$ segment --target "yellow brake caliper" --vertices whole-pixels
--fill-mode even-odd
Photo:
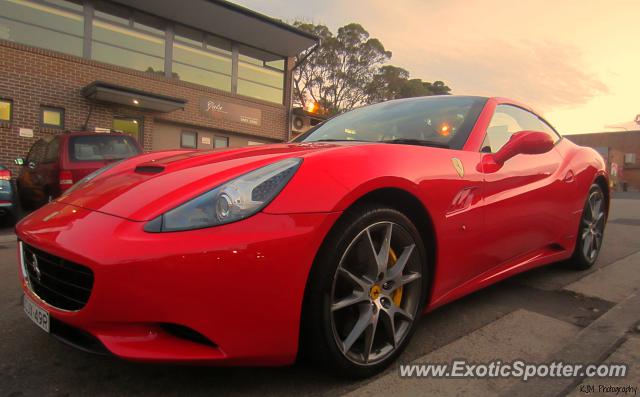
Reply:
[[[403,287],[401,286],[394,291],[392,295],[392,299],[394,303],[396,306],[400,306],[402,298],[403,292]],[[393,248],[390,248],[389,253],[389,263],[388,267],[390,268],[394,266],[396,263],[398,258]]]

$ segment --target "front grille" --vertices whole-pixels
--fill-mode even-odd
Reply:
[[[93,285],[94,277],[92,270],[86,267],[49,254],[23,243],[23,255],[24,267],[27,274],[29,286],[36,295],[50,305],[64,310],[75,311],[84,307],[89,299]]]

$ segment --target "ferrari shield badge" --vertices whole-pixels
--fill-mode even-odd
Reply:
[[[464,176],[464,168],[463,164],[460,159],[454,157],[451,160],[454,167],[459,176],[462,177]]]

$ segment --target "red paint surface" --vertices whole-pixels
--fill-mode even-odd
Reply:
[[[545,153],[515,155],[493,170],[483,168],[491,154],[478,152],[496,103],[512,103],[504,99],[489,99],[463,150],[371,143],[336,143],[282,144],[207,152],[172,151],[145,154],[121,163],[82,188],[33,213],[17,226],[18,238],[40,249],[94,269],[95,286],[86,308],[74,313],[63,312],[40,302],[56,318],[92,333],[114,354],[132,360],[201,362],[227,364],[277,365],[291,363],[297,352],[302,303],[307,276],[321,243],[339,216],[362,196],[375,190],[392,188],[405,191],[421,201],[432,222],[436,249],[431,293],[426,311],[519,272],[570,257],[574,247],[581,212],[589,187],[600,174],[607,179],[603,161],[596,152],[563,139]],[[289,157],[304,158],[299,170],[276,199],[261,212],[240,222],[198,230],[168,233],[144,233],[145,222],[226,181],[261,166]],[[157,324],[166,322],[189,326],[218,344],[216,349],[166,334]],[[132,172],[140,163],[165,167],[162,173],[146,174]],[[458,158],[464,166],[463,178],[457,174],[451,159]],[[534,146],[546,144],[534,138]]]

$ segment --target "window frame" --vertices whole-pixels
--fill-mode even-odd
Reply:
[[[494,109],[486,129],[485,130],[484,136],[478,151],[482,153],[494,154],[498,151],[487,152],[482,149],[486,148],[485,143],[488,137],[488,130],[495,115],[500,107],[509,107],[518,109],[523,111],[533,116],[549,128],[555,136],[554,147],[564,138],[553,126],[542,117],[536,113],[530,110],[516,104],[506,102],[504,103],[497,103]],[[511,137],[516,132],[510,134]],[[545,132],[544,130],[539,132]]]
[[[44,138],[40,138],[32,145],[27,155],[25,165],[29,168],[34,169],[39,165],[43,163],[44,157],[46,153],[46,149],[48,145],[48,143]],[[34,154],[34,151],[38,145],[44,146],[43,152],[39,159],[35,160],[31,158]],[[29,165],[33,162],[33,166]]]
[[[58,162],[60,158],[60,150],[61,140],[59,136],[54,136],[47,144],[42,161],[43,164],[47,164],[54,163]],[[50,158],[48,157],[50,149],[50,148],[53,144],[57,144],[56,154],[56,158]]]
[[[7,120],[3,119],[0,119],[0,123],[11,123],[13,122],[14,110],[14,103],[13,99],[9,98],[0,97],[0,102],[8,103],[9,105],[9,117]]]
[[[189,130],[181,130],[180,137],[180,148],[191,149],[197,149],[198,143],[198,133],[197,131]],[[194,138],[194,144],[193,146],[187,145],[184,144],[184,140],[183,138],[188,135],[193,136]]]
[[[76,156],[76,150],[75,145],[78,139],[81,139],[86,137],[95,138],[99,134],[86,134],[80,135],[70,136],[66,143],[68,152],[67,159],[73,163],[82,163],[101,162],[105,160],[104,158],[100,160],[90,159],[78,159]],[[142,154],[144,150],[138,142],[131,136],[124,134],[124,139],[129,140],[133,140],[133,144],[131,146],[138,152],[130,156],[119,160],[127,159],[136,155]],[[112,137],[107,134],[104,134],[103,136]],[[114,136],[121,136],[119,135],[111,135]]]
[[[237,55],[234,60],[236,64],[235,68],[237,72],[235,77],[236,79],[234,86],[236,90],[235,94],[244,97],[269,103],[283,105],[286,97],[287,62],[286,57],[262,50],[243,44],[239,44],[237,47]],[[256,81],[246,78],[240,76],[240,66],[243,64],[248,65],[251,67],[258,67],[273,72],[282,74],[282,79],[281,84],[277,87],[267,83]],[[275,102],[270,100],[244,94],[238,93],[239,81],[241,81],[261,86],[270,89],[276,89],[281,90],[282,95],[279,101]],[[267,65],[267,62],[250,54],[251,51],[273,55],[283,60],[284,61],[283,70]],[[241,59],[242,56],[258,60],[262,62],[261,66],[255,63]],[[248,51],[243,52],[244,49],[248,49]]]
[[[73,3],[82,7],[81,11],[44,0],[28,0],[28,2],[62,12],[80,17],[84,27],[87,19],[85,11],[86,5],[84,1],[79,4],[75,1],[67,0],[68,3]],[[81,35],[67,32],[52,28],[39,24],[25,22],[4,16],[3,18],[11,21],[41,29],[68,36],[81,40],[83,45],[80,50],[80,57],[85,57],[84,50],[84,45],[86,42],[86,28],[83,28],[83,31]],[[31,44],[24,43],[16,41],[18,43],[32,47],[39,48],[64,54],[74,56],[78,56],[77,54],[73,54],[53,48],[41,47]]]
[[[40,127],[47,128],[63,130],[65,125],[65,109],[62,107],[58,107],[46,105],[40,105]],[[44,122],[44,115],[45,111],[60,111],[60,121],[61,121],[60,125],[50,124]]]
[[[213,149],[222,148],[229,148],[230,146],[230,139],[228,136],[218,135],[214,135],[213,144]],[[226,143],[226,146],[224,146],[218,147],[216,144],[217,139],[225,139]]]
[[[134,135],[123,131],[122,133],[125,134],[130,135],[139,143],[143,141],[144,131],[144,117],[136,116],[131,116],[125,115],[117,114],[112,116],[112,125],[111,123],[112,130],[117,131],[113,127],[113,123],[116,119],[123,120],[129,120],[133,121],[134,120],[138,121],[138,132],[137,136],[132,136]]]
[[[239,42],[151,14],[137,10],[127,5],[111,3],[107,0],[91,1],[67,0],[71,3],[81,6],[81,11],[40,0],[28,0],[35,3],[42,4],[83,18],[84,28],[82,35],[70,35],[83,40],[83,46],[80,57],[100,62],[96,57],[92,47],[94,42],[160,60],[163,65],[163,76],[169,79],[173,79],[173,62],[230,78],[231,84],[228,91],[234,96],[271,105],[284,107],[287,96],[287,80],[290,73],[287,56],[266,51],[252,45]],[[94,26],[95,22],[101,22],[154,38],[162,40],[164,51],[162,56],[154,55],[148,52],[135,50],[108,43],[101,40],[95,40]],[[220,72],[199,67],[175,60],[173,52],[174,42],[225,58],[229,57],[231,64],[231,70],[230,75]],[[244,63],[283,74],[282,78],[277,87],[266,82],[253,80],[239,77],[239,68]],[[277,101],[239,93],[238,87],[242,82],[281,91],[281,98]],[[262,61],[262,66],[241,59],[242,55],[257,59],[252,52],[268,54],[283,60],[283,70],[267,64],[267,61]],[[196,46],[191,43],[174,38],[179,35],[176,31],[178,26],[195,31],[201,39],[201,46]],[[107,61],[109,64],[141,72],[147,72],[120,65],[113,61]],[[221,89],[204,84],[188,82],[206,88]],[[228,43],[230,47],[215,46],[218,41]],[[141,25],[150,27],[150,29],[140,28]],[[48,50],[57,51],[51,48],[44,48]],[[108,14],[115,18],[107,18]]]
[[[635,165],[637,162],[637,154],[634,152],[625,152],[623,156],[623,164],[626,165]],[[634,161],[627,161],[628,158]]]
[[[233,72],[234,68],[234,60],[233,53],[229,54],[225,54],[222,50],[212,49],[205,44],[204,40],[205,34],[203,34],[202,46],[197,46],[191,43],[186,42],[176,38],[175,36],[182,37],[174,34],[171,46],[170,72],[173,78],[175,78],[180,81],[197,85],[221,90],[232,93],[234,85],[233,82],[234,76]],[[210,69],[197,65],[187,63],[181,60],[176,60],[176,46],[180,47],[180,46],[184,47],[229,60],[231,65],[229,73],[222,72],[217,70]],[[229,78],[229,87],[217,87],[182,79],[182,78],[173,76],[174,70],[174,64],[203,71],[203,72],[223,76],[223,78]]]

